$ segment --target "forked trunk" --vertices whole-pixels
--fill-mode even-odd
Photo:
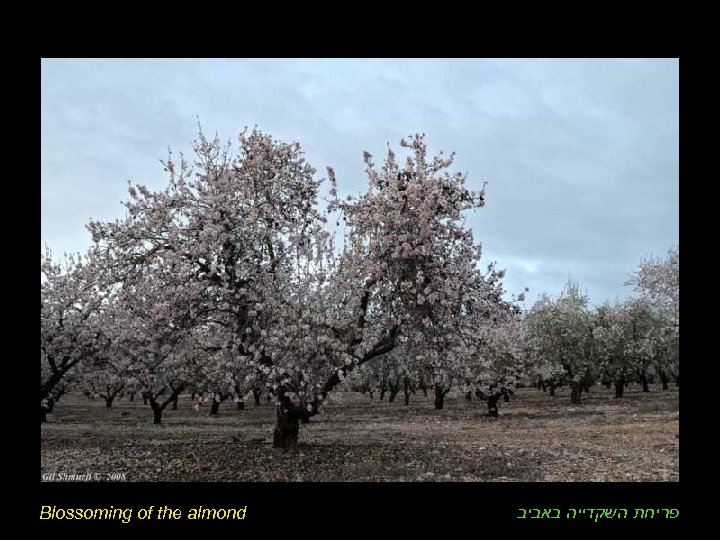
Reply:
[[[640,378],[642,386],[643,392],[650,392],[648,382],[648,381],[645,370],[640,373]]]

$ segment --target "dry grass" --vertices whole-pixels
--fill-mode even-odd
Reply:
[[[273,404],[247,405],[245,411],[236,411],[233,403],[223,403],[218,417],[207,417],[207,407],[198,412],[191,407],[189,395],[181,397],[178,411],[165,410],[162,426],[152,425],[152,413],[141,401],[118,401],[112,411],[105,410],[102,400],[87,401],[83,396],[64,396],[41,429],[41,473],[125,472],[129,481],[616,481],[679,481],[679,393],[675,387],[665,392],[654,386],[649,394],[631,387],[624,398],[615,400],[611,391],[596,385],[579,405],[570,405],[567,390],[561,389],[554,398],[534,389],[520,389],[510,403],[501,403],[499,420],[486,417],[486,404],[448,396],[444,410],[433,409],[432,397],[412,396],[409,408],[403,405],[401,393],[393,404],[350,392],[334,396],[326,409],[308,424],[302,424],[297,452],[284,453],[271,447],[275,411]]]

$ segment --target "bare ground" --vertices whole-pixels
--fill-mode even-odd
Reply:
[[[614,399],[612,391],[596,385],[579,405],[570,405],[567,389],[559,389],[555,398],[531,388],[520,389],[509,403],[500,403],[500,419],[489,419],[485,402],[447,397],[443,411],[433,409],[432,394],[411,396],[410,407],[404,406],[401,393],[393,404],[353,392],[335,395],[323,412],[301,427],[299,449],[287,453],[271,448],[275,414],[274,404],[247,405],[245,411],[236,411],[234,403],[222,403],[219,417],[208,417],[208,406],[198,412],[192,408],[189,396],[181,396],[177,412],[166,408],[161,426],[152,425],[152,410],[141,401],[118,401],[109,412],[101,399],[89,401],[79,395],[64,396],[41,429],[41,473],[126,473],[128,481],[679,481],[679,391],[673,387],[666,392],[652,386],[650,393],[642,393],[639,387],[626,389],[626,398]]]

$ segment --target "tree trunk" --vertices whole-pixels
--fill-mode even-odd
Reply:
[[[171,410],[178,410],[178,396],[176,395],[172,398],[171,403]]]
[[[555,395],[555,384],[553,383],[549,383],[547,387],[548,387],[549,391],[549,395],[554,397]]]
[[[220,404],[220,401],[213,397],[211,402],[211,406],[210,410],[209,415],[213,416],[217,416]]]
[[[41,406],[41,423],[46,423],[47,421],[47,410],[42,404]]]
[[[129,394],[129,398],[128,398],[130,402],[133,402],[135,397],[135,392],[133,392]]]
[[[105,405],[106,409],[112,409],[112,405],[115,397],[114,395],[109,395],[103,399],[105,399]]]
[[[510,394],[508,392],[504,392],[503,394],[505,403],[510,401]]]
[[[434,405],[436,410],[443,410],[445,393],[442,388],[436,385],[435,388],[435,398]]]
[[[410,386],[407,376],[404,379],[404,386],[403,391],[404,389],[405,403],[404,401],[405,406],[409,406]]]
[[[394,402],[395,397],[396,397],[400,390],[399,384],[394,386],[392,385],[391,384],[389,397],[388,401],[390,402]]]
[[[56,400],[52,395],[47,398],[47,402],[46,409],[48,413],[52,413],[54,409],[54,405]]]
[[[576,404],[581,403],[581,395],[583,387],[581,383],[573,383],[571,393],[571,403]]]
[[[490,396],[487,400],[488,406],[488,416],[498,418],[498,408],[497,404],[500,396],[496,394]]]
[[[679,375],[676,375],[675,378],[676,387],[680,388],[679,387]]]
[[[274,433],[273,444],[273,448],[281,448],[285,450],[296,447],[299,433],[299,408],[294,405],[288,397],[281,396],[281,400],[277,407],[276,426]]]
[[[253,391],[253,395],[255,406],[259,406],[260,404],[261,390],[258,388],[253,388],[252,393]]]
[[[237,404],[237,410],[244,410],[245,406],[245,405],[244,401],[238,401]]]
[[[467,391],[465,395],[466,400],[471,400],[472,398],[472,391]]]
[[[371,400],[374,398],[374,391],[372,390],[368,390],[369,396]]]
[[[645,371],[640,372],[640,378],[642,385],[643,392],[650,392],[648,384],[648,380]]]
[[[162,420],[162,415],[163,409],[158,403],[151,399],[151,405],[153,412],[153,424],[161,424]]]
[[[624,376],[620,377],[615,380],[615,398],[622,398],[623,396],[624,389],[625,385],[625,380]]]
[[[584,384],[583,386],[583,390],[585,393],[589,393],[590,391],[590,385],[588,384]]]
[[[662,369],[659,373],[662,383],[662,390],[668,390],[668,384],[669,380],[667,375]]]
[[[385,399],[384,398],[386,390],[385,386],[384,385],[381,387],[380,394],[380,399],[381,401]]]

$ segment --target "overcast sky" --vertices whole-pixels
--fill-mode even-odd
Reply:
[[[643,255],[662,255],[679,239],[678,59],[635,60],[389,59],[42,60],[41,122],[42,178],[41,248],[47,243],[56,253],[83,251],[91,244],[85,225],[90,217],[107,220],[123,217],[128,179],[159,190],[166,182],[159,160],[167,155],[167,148],[189,154],[198,116],[206,132],[232,139],[245,126],[255,125],[279,139],[299,141],[320,175],[328,165],[335,168],[342,193],[357,193],[364,184],[363,149],[381,159],[389,143],[397,149],[400,138],[423,131],[431,151],[457,151],[456,168],[469,173],[469,186],[479,189],[486,180],[486,206],[467,219],[483,246],[485,262],[495,261],[507,270],[506,287],[512,293],[529,287],[526,308],[544,291],[556,295],[570,277],[585,287],[593,303],[632,292],[623,284]]]

